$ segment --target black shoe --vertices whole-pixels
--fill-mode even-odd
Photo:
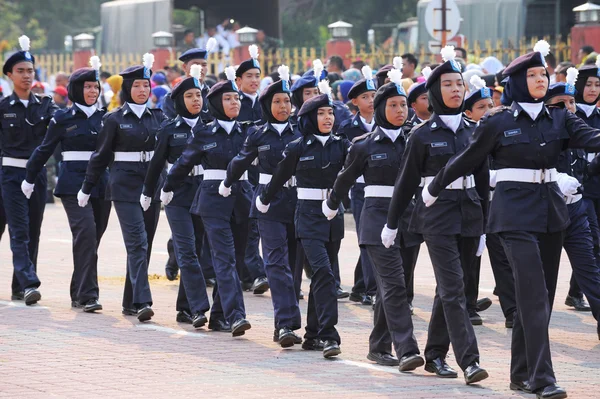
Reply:
[[[283,349],[284,348],[292,347],[296,342],[297,335],[289,328],[288,327],[284,327],[279,330],[278,335],[278,339],[277,341]]]
[[[252,290],[254,295],[258,295],[263,294],[267,291],[269,290],[269,285],[268,281],[266,277],[259,277],[255,279],[253,284],[250,290]]]
[[[367,356],[367,359],[372,361],[380,365],[385,366],[395,366],[399,365],[399,360],[394,356],[388,353],[381,353],[369,352]]]
[[[371,295],[364,295],[363,300],[362,298],[361,304],[367,306],[371,306],[375,304],[375,302],[373,299],[374,297],[369,296]]]
[[[514,313],[508,315],[505,320],[505,328],[513,328],[514,322]]]
[[[489,377],[488,373],[485,369],[481,368],[477,362],[473,362],[472,364],[467,367],[464,371],[464,377],[467,384],[471,384],[479,382]]]
[[[303,343],[303,339],[299,335],[292,331],[292,333],[294,337],[294,344],[301,344]],[[273,342],[279,342],[279,330],[275,329],[273,335]]]
[[[192,324],[194,328],[200,328],[204,326],[208,321],[207,317],[203,314],[202,313],[198,313],[194,315],[192,320]]]
[[[362,302],[363,298],[365,294],[356,292],[352,291],[349,296],[349,300],[353,302]]]
[[[323,357],[325,358],[329,358],[334,357],[342,353],[338,343],[335,341],[330,341],[332,340],[329,341],[325,341],[323,344]]]
[[[180,311],[178,311],[176,318],[176,322],[180,323],[191,324],[193,323],[192,315],[188,312],[184,310]]]
[[[541,399],[560,399],[567,398],[567,392],[562,388],[554,384],[550,384],[552,385],[547,386],[536,391],[536,398]]]
[[[123,307],[122,310],[122,314],[128,316],[136,316],[138,311],[136,310],[138,309],[128,308]]]
[[[205,280],[206,286],[207,287],[214,287],[216,284],[216,279],[212,278],[210,278]]]
[[[476,326],[477,325],[482,325],[483,323],[483,321],[481,317],[477,312],[476,310],[472,309],[468,311],[470,320],[472,325]]]
[[[346,291],[339,287],[338,286],[336,293],[338,299],[341,299],[348,298],[350,294]]]
[[[77,309],[83,308],[83,306],[80,302],[76,301],[73,301],[72,299],[71,306],[72,308]]]
[[[18,291],[20,292],[13,292],[11,296],[11,300],[24,300],[24,292],[22,291]]]
[[[324,343],[320,340],[315,338],[316,339],[305,339],[303,343],[302,344],[302,349],[307,350],[322,351],[324,347]]]
[[[41,299],[41,295],[40,291],[36,288],[26,288],[24,292],[24,296],[25,304],[28,306],[35,304]]]
[[[252,282],[241,282],[242,290],[245,291],[251,291],[253,284]]]
[[[426,362],[425,367],[425,371],[432,373],[434,373],[438,376],[442,378],[457,378],[457,372],[448,365],[445,360],[441,358],[438,358],[433,360]]]
[[[217,332],[231,332],[231,328],[230,324],[225,321],[220,319],[216,320],[211,318],[208,324],[208,329]]]
[[[169,281],[173,281],[176,280],[178,275],[179,269],[176,263],[174,265],[169,262],[168,261],[165,267],[165,272],[166,276]]]
[[[154,312],[151,307],[150,305],[146,304],[139,309],[137,313],[137,317],[140,322],[143,322],[148,321],[154,316]]]
[[[492,305],[492,300],[489,298],[485,297],[478,300],[477,299],[475,310],[478,312],[482,312],[486,310]]]
[[[237,319],[233,324],[231,330],[233,338],[234,337],[241,336],[245,334],[245,331],[250,329],[251,325],[249,321],[245,319]]]
[[[524,381],[522,382],[510,382],[509,387],[512,390],[517,391],[521,391],[525,393],[530,394],[532,393],[531,388],[528,381]]]
[[[565,301],[565,305],[572,307],[577,311],[591,311],[591,309],[585,298],[581,297],[581,298],[571,296],[567,296]]]
[[[408,355],[404,356],[400,359],[399,366],[399,371],[403,372],[412,371],[419,367],[423,366],[425,363],[424,359],[420,356],[416,354]]]
[[[83,306],[83,311],[87,313],[92,313],[96,311],[102,310],[103,308],[99,301],[96,299],[91,299],[86,302]]]
[[[414,308],[412,304],[412,303],[407,304],[409,305],[410,313],[412,315],[414,315]]]
[[[301,289],[298,297],[299,300],[304,300],[305,296],[304,292]]]

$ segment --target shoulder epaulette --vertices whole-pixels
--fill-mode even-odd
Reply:
[[[495,107],[493,108],[487,113],[488,117],[490,117],[503,112],[506,111],[510,111],[511,109],[510,107],[502,105],[502,106]]]
[[[355,137],[355,138],[351,140],[352,144],[353,144],[364,139],[368,138],[374,132],[368,132],[370,133],[366,133],[360,136]]]

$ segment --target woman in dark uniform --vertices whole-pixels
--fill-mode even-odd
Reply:
[[[248,221],[251,199],[251,188],[246,175],[231,186],[231,194],[226,199],[219,194],[219,185],[226,177],[228,164],[241,149],[247,135],[236,120],[240,110],[239,92],[235,82],[235,72],[233,67],[227,67],[226,72],[228,79],[213,86],[207,96],[210,113],[216,120],[204,126],[198,125],[193,129],[193,138],[169,172],[167,179],[161,194],[161,199],[166,206],[174,197],[174,190],[179,188],[195,165],[201,164],[204,169],[204,178],[189,211],[202,217],[212,254],[217,283],[218,294],[226,321],[231,325],[231,332],[234,337],[243,335],[252,326],[246,318],[242,289],[236,266],[243,267],[248,230]]]
[[[96,150],[89,161],[84,182],[77,196],[80,207],[86,207],[93,189],[98,183],[112,159],[107,190],[107,199],[112,200],[120,223],[127,254],[127,272],[123,303],[123,313],[127,315],[137,315],[138,320],[147,321],[155,314],[151,308],[152,300],[148,278],[148,252],[150,237],[146,230],[155,231],[161,205],[157,202],[153,203],[149,212],[153,216],[150,224],[139,204],[143,184],[149,162],[153,154],[156,132],[165,118],[161,109],[150,109],[146,106],[150,93],[151,68],[155,57],[148,53],[143,56],[144,61],[143,65],[129,67],[119,74],[123,77],[122,94],[125,100],[123,106],[106,116],[101,130],[98,135]],[[128,296],[127,281],[132,286],[132,296]]]
[[[343,166],[350,143],[341,137],[332,134],[334,123],[334,114],[330,88],[327,81],[320,81],[319,87],[321,94],[305,102],[299,112],[299,129],[303,136],[289,143],[284,152],[284,156],[275,169],[272,180],[256,199],[257,210],[266,214],[271,202],[289,179],[296,175],[298,199],[295,216],[296,236],[301,242],[307,259],[313,271],[310,288],[304,349],[311,350],[322,350],[325,358],[336,356],[341,353],[340,346],[341,339],[335,327],[338,320],[336,285],[332,265],[336,261],[344,231],[343,206],[330,221],[321,212],[321,203],[328,195],[338,174]]]
[[[476,337],[467,312],[463,278],[463,270],[471,266],[476,254],[483,231],[485,203],[489,194],[489,178],[487,162],[479,162],[475,167],[474,173],[460,177],[444,186],[442,194],[443,199],[437,207],[427,208],[418,200],[412,215],[409,230],[422,234],[428,248],[437,283],[425,352],[426,361],[425,370],[444,378],[456,378],[457,374],[445,361],[451,342],[458,365],[464,372],[464,377],[467,384],[478,382],[488,377],[488,372],[479,366],[479,353]],[[381,233],[384,246],[389,247],[394,243],[400,216],[410,203],[422,180],[428,184],[447,162],[466,147],[475,126],[462,118],[465,87],[460,66],[454,59],[454,47],[448,46],[441,51],[445,62],[428,75],[426,86],[429,91],[429,100],[434,111],[430,119],[414,129],[409,140],[391,202],[386,225]]]
[[[34,188],[33,182],[55,150],[60,144],[63,158],[54,194],[60,198],[68,218],[73,238],[73,261],[74,269],[70,286],[71,301],[74,308],[82,308],[84,312],[92,312],[103,309],[98,300],[99,292],[97,276],[97,267],[98,259],[97,248],[106,229],[111,208],[111,202],[103,198],[109,172],[103,170],[99,178],[99,183],[91,192],[90,204],[83,208],[78,207],[77,194],[84,180],[87,165],[95,148],[106,110],[97,108],[96,104],[100,93],[99,73],[100,61],[96,55],[90,59],[91,68],[80,68],[71,75],[68,86],[68,95],[73,104],[70,108],[57,111],[50,123],[44,140],[29,158],[26,177],[22,184],[22,191],[29,199]]]

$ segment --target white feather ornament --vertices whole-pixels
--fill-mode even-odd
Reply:
[[[366,65],[362,67],[361,71],[365,79],[370,80],[373,78],[373,75],[371,67],[367,65]]]
[[[403,68],[403,62],[401,57],[394,57],[393,61],[393,65],[395,69],[402,70]]]
[[[325,94],[329,96],[331,95],[331,88],[327,79],[323,79],[325,80],[321,80],[318,84],[318,87],[321,94]]]
[[[214,37],[210,37],[212,38],[209,38],[206,44],[205,49],[208,52],[206,53],[210,53],[217,45],[218,44],[216,39]]]
[[[470,84],[475,87],[476,90],[480,90],[485,87],[486,87],[485,81],[479,76],[475,75],[473,75],[470,80]]]
[[[102,64],[100,62],[100,58],[97,56],[92,56],[89,61],[90,65],[94,70],[98,71],[100,68]]]
[[[28,36],[24,35],[23,35],[18,38],[19,44],[21,48],[22,51],[29,51],[30,49],[30,40]]]
[[[235,68],[232,66],[230,66],[225,69],[225,73],[228,80],[233,81],[235,81],[236,77],[236,75]]]
[[[249,48],[250,57],[254,59],[258,59],[259,55],[259,50],[257,45],[253,44],[254,45],[250,45]]]
[[[392,82],[402,87],[402,74],[401,70],[395,68],[389,71],[388,70],[387,76],[390,80]]]
[[[282,65],[278,67],[278,72],[279,76],[282,81],[289,81],[290,75],[289,71],[290,71],[289,67],[285,65]]]
[[[546,57],[550,52],[550,45],[547,41],[543,40],[539,40],[535,45],[533,49],[533,51],[541,53],[543,57]]]
[[[566,79],[566,83],[569,85],[575,85],[575,83],[577,80],[579,72],[576,68],[572,67],[571,67],[567,69]]]
[[[153,54],[149,53],[145,53],[143,56],[143,66],[148,69],[151,69],[154,63],[155,58]]]
[[[427,81],[432,72],[432,69],[428,66],[424,68],[423,68],[421,73],[422,73],[423,76]]]
[[[440,53],[444,61],[451,61],[455,59],[456,58],[456,54],[453,46],[448,45],[441,49]]]
[[[324,66],[321,60],[319,59],[315,59],[313,62],[313,67],[314,75],[316,78],[318,82],[324,69]]]
[[[202,66],[198,64],[195,64],[191,66],[190,71],[190,76],[197,79],[198,81],[201,78]]]

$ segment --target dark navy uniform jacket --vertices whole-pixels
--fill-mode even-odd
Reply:
[[[258,157],[258,173],[273,175],[278,164],[283,158],[283,151],[290,142],[300,137],[300,132],[292,128],[289,123],[281,135],[269,122],[262,126],[250,128],[242,150],[229,164],[225,183],[228,187],[239,178],[250,166],[253,161]],[[293,223],[297,199],[296,187],[282,188],[274,195],[268,212],[264,214],[258,211],[255,205],[257,196],[261,194],[266,186],[259,184],[255,190],[250,213],[250,217],[285,223]]]
[[[295,174],[298,188],[332,189],[337,176],[342,169],[351,143],[346,139],[336,135],[330,135],[324,146],[317,140],[313,134],[308,134],[294,140],[285,149],[283,158],[277,166],[270,184],[264,190],[261,196],[261,200],[264,204],[268,204],[274,199],[277,192],[281,190],[283,184]],[[327,242],[341,240],[344,235],[343,207],[342,206],[336,217],[329,222],[322,212],[322,200],[303,200],[299,199],[296,206],[295,217],[296,237],[300,239],[315,239]]]
[[[237,119],[240,123],[249,123],[255,125],[260,125],[264,123],[263,119],[261,106],[257,96],[253,105],[252,103],[252,99],[246,95],[240,92],[240,101],[241,103],[240,112]]]
[[[342,122],[349,119],[352,119],[353,116],[347,106],[340,101],[334,99],[333,103],[333,107],[335,120],[334,122],[333,131],[336,135]],[[298,116],[294,113],[290,118],[290,122],[294,127],[298,125]]]
[[[201,90],[203,102],[202,110],[200,116],[200,120],[204,123],[208,123],[214,119],[210,113],[208,107],[208,102],[206,97],[209,91],[209,87],[206,85],[204,85]],[[171,97],[171,93],[167,93],[164,98],[161,108],[168,119],[172,119],[178,116],[176,111],[174,102]]]
[[[590,127],[581,119],[565,109],[544,107],[534,122],[518,103],[513,103],[511,107],[499,107],[491,111],[481,120],[468,149],[451,161],[429,186],[430,193],[435,196],[440,192],[443,185],[469,170],[472,165],[480,163],[490,154],[496,169],[511,168],[538,169],[548,169],[557,167],[560,153],[567,148],[584,148],[592,152],[600,151],[600,130]],[[563,196],[556,183],[540,184],[504,181],[497,183],[490,209],[487,229],[489,233],[508,231],[557,232],[565,229],[569,223],[568,211]]]
[[[207,125],[197,125],[193,130],[193,137],[169,173],[163,190],[168,192],[178,188],[184,183],[186,177],[195,165],[201,164],[205,171],[213,169],[226,170],[231,160],[240,152],[246,138],[246,131],[236,121],[230,134],[215,120]],[[218,191],[221,180],[209,180],[205,178],[202,182],[200,188],[196,193],[190,212],[205,217],[217,218],[229,221],[233,218],[236,223],[243,223],[249,218],[250,204],[252,196],[252,189],[248,181],[241,181],[231,184],[231,196],[225,197],[221,196]]]
[[[160,109],[146,109],[139,119],[127,103],[111,113],[107,113],[103,121],[103,126],[98,136],[97,147],[88,165],[86,176],[82,189],[83,193],[90,193],[92,187],[96,185],[107,166],[112,162],[115,152],[149,152],[154,150],[156,132],[166,118]],[[106,199],[114,201],[139,202],[149,162],[128,162],[114,161],[110,167],[108,186],[106,192]]]
[[[166,164],[175,164],[177,160],[183,152],[188,142],[193,136],[191,127],[185,121],[181,116],[177,116],[164,122],[156,133],[156,143],[153,157],[151,161],[144,181],[143,194],[148,197],[152,197],[162,187],[158,186]],[[175,190],[173,200],[166,206],[177,206],[190,208],[202,180],[202,175],[194,176],[187,175],[184,179],[182,184]]]
[[[390,207],[387,226],[392,229],[396,228],[399,216],[409,205],[420,184],[421,178],[435,175],[446,166],[449,160],[461,152],[467,147],[475,126],[463,119],[456,133],[446,126],[440,117],[434,113],[429,120],[415,127],[410,136]],[[469,169],[465,171],[465,175],[474,174],[476,188],[461,190],[440,189],[437,201],[430,207],[426,207],[422,200],[418,198],[410,221],[409,231],[421,234],[444,235],[461,235],[467,237],[478,237],[484,233],[484,217],[489,197],[489,175],[488,164],[484,159],[476,163],[471,163]]]
[[[360,117],[360,113],[357,113],[356,115],[349,119],[342,121],[336,133],[337,134],[345,137],[351,141],[358,137],[375,130],[376,126],[374,124],[372,130],[365,126],[362,121]]]
[[[583,181],[579,180],[583,185],[583,194],[585,198],[594,199],[600,199],[600,176],[594,176],[586,174]],[[600,111],[597,107],[588,118],[586,114],[583,110],[578,107],[576,113],[580,118],[590,126],[596,128],[600,128]],[[588,162],[592,160],[588,158],[588,153],[585,153],[585,157]],[[589,156],[591,158],[595,155],[593,154]]]
[[[63,152],[76,151],[93,152],[96,148],[98,133],[101,129],[103,116],[107,113],[104,109],[97,110],[89,118],[78,106],[74,105],[70,108],[57,111],[52,118],[42,144],[34,151],[28,161],[26,178],[27,182],[34,182],[36,177],[55,150],[59,144]],[[63,161],[60,165],[57,185],[54,192],[55,196],[59,197],[63,195],[77,195],[85,178],[88,161]],[[98,183],[91,192],[92,197],[104,198],[108,175],[106,167],[101,174]]]
[[[54,102],[50,96],[40,96],[30,93],[28,106],[27,109],[14,92],[11,95],[0,100],[0,143],[1,153],[3,157],[9,157],[21,159],[28,159],[36,148],[41,144],[46,134],[47,128],[54,113],[58,110],[58,106]]]

